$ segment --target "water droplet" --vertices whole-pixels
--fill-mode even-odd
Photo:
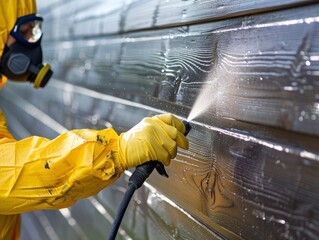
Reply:
[[[182,12],[182,18],[185,18],[186,17],[187,9],[184,9]]]
[[[303,161],[304,165],[309,165],[310,164],[309,160],[305,159]]]
[[[281,219],[278,219],[277,222],[281,224],[285,224],[286,223],[285,220]]]
[[[179,238],[179,231],[176,227],[174,230],[173,228],[172,235],[174,239]]]

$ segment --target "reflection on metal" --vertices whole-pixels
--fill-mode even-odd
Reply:
[[[39,2],[40,12],[45,18],[44,26],[45,32],[43,44],[46,61],[50,62],[55,72],[55,77],[44,90],[35,91],[27,86],[12,82],[0,91],[0,104],[7,114],[9,126],[18,138],[31,134],[40,135],[52,138],[67,129],[82,128],[92,128],[99,129],[112,126],[119,132],[127,130],[146,116],[168,111],[186,119],[199,95],[207,89],[207,93],[196,108],[208,107],[192,120],[193,130],[189,133],[190,147],[188,151],[181,150],[168,169],[169,179],[164,179],[154,173],[145,186],[136,193],[123,222],[119,239],[315,239],[319,234],[318,228],[319,190],[316,183],[319,169],[319,152],[318,148],[319,124],[318,81],[319,71],[318,42],[319,26],[317,1],[286,0],[282,1],[265,0],[257,1],[182,1],[178,0],[108,1],[51,0]],[[49,235],[62,239],[80,239],[83,232],[87,239],[104,239],[109,230],[118,205],[126,189],[129,172],[125,173],[119,181],[93,197],[80,200],[69,209],[24,214],[22,239],[49,239]],[[46,216],[45,225],[39,224],[40,216]],[[36,233],[30,235],[29,229],[37,229]]]
[[[88,199],[101,215],[112,225],[114,218],[109,214],[101,203],[96,200],[96,198],[92,197],[88,198]],[[120,227],[118,231],[118,234],[124,238],[122,239],[128,240],[132,240],[132,238],[127,234],[125,230]]]
[[[74,85],[69,84],[57,79],[55,79],[51,86],[52,87],[57,89],[57,91],[61,91],[62,90],[66,92],[66,93],[70,93],[83,95],[89,98],[93,98],[97,99],[101,101],[105,101],[114,103],[119,104],[125,105],[130,107],[134,107],[140,109],[151,111],[159,113],[164,113],[165,111],[145,105],[140,103],[129,101],[124,99],[109,95],[105,94],[82,87]]]
[[[81,240],[88,240],[91,239],[87,237],[85,233],[81,228],[75,219],[73,218],[71,213],[69,209],[66,208],[58,210],[60,211],[60,212],[66,220],[67,222],[70,226],[77,234]],[[58,237],[57,239],[59,239]]]
[[[154,206],[156,204],[152,201],[164,201],[168,204],[182,213],[186,215],[187,218],[189,218],[189,220],[194,222],[195,224],[199,225],[205,229],[209,234],[211,238],[217,239],[221,239],[223,237],[217,233],[219,232],[214,232],[214,229],[210,229],[204,225],[195,218],[190,214],[178,205],[175,202],[168,198],[164,195],[159,193],[158,190],[148,183],[146,183],[148,182],[144,183],[145,187],[149,189],[150,193],[151,193],[147,200],[147,204],[150,206]]]
[[[51,117],[44,112],[39,109],[34,105],[26,101],[18,94],[17,94],[13,91],[8,90],[0,97],[2,97],[8,101],[13,103],[15,107],[20,108],[20,110],[31,116],[46,125],[50,128],[56,132],[60,134],[67,131],[67,129],[60,124]],[[11,101],[12,98],[16,99],[14,100],[16,101]]]
[[[38,211],[33,213],[33,217],[38,221],[33,220],[32,222],[31,218],[25,217],[22,218],[22,232],[24,236],[28,235],[30,239],[39,240],[43,239],[43,236],[40,236],[39,226],[44,230],[46,239],[51,240],[59,240],[59,238],[54,228],[48,220],[46,216],[40,211]]]

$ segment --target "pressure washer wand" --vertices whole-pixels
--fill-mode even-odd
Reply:
[[[120,225],[126,210],[131,199],[135,191],[143,185],[144,181],[148,178],[155,168],[158,172],[159,174],[163,176],[168,177],[163,164],[161,162],[157,161],[150,161],[136,167],[135,171],[134,171],[129,179],[128,188],[120,205],[115,219],[113,223],[111,231],[109,235],[108,240],[114,240],[117,234]],[[190,125],[187,121],[183,120],[183,122],[186,128],[185,136],[188,134],[191,129]]]

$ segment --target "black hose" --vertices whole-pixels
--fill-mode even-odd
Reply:
[[[115,239],[119,228],[124,215],[130,201],[136,189],[135,188],[132,184],[131,186],[129,186],[125,193],[124,198],[123,198],[118,210],[116,217],[113,223],[111,231],[109,235],[108,240],[113,240]]]
[[[146,179],[147,179],[154,169],[160,162],[156,161],[150,161],[138,166],[132,174],[130,178],[129,179],[128,188],[121,203],[117,212],[116,217],[113,223],[112,227],[108,240],[114,240],[116,236],[123,217],[127,208],[128,205],[136,189],[140,188],[143,184]]]

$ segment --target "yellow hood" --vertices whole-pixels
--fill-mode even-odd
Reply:
[[[36,0],[4,0],[0,1],[0,58],[1,58],[5,44],[6,44],[8,37],[16,22],[17,18],[26,15],[32,14],[37,12],[36,4]],[[5,83],[6,83],[6,79],[5,77],[0,75],[0,90]]]
[[[0,58],[1,58],[5,44],[6,44],[10,31],[12,30],[17,19],[19,17],[37,12],[36,5],[36,1],[34,0],[7,0],[3,1],[0,1]]]

